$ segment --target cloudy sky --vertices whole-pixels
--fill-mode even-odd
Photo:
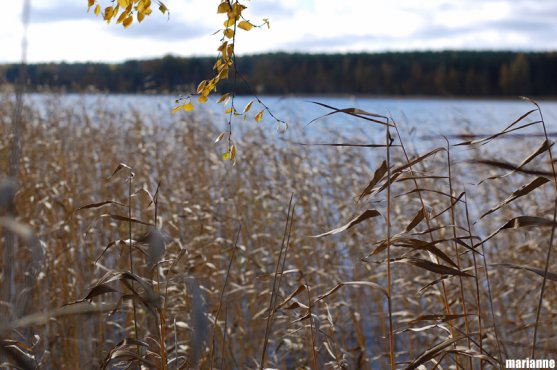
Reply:
[[[270,18],[271,29],[254,29],[249,32],[238,31],[237,53],[256,53],[272,51],[339,52],[458,49],[521,50],[557,50],[557,0],[324,0],[253,0],[245,2],[249,7],[243,15],[257,25],[264,18]],[[128,59],[157,57],[167,54],[186,56],[199,55],[215,55],[220,36],[212,34],[222,26],[223,16],[215,14],[219,0],[166,0],[165,4],[171,10],[170,18],[155,11],[139,25],[135,23],[127,29],[115,24],[108,25],[91,12],[87,13],[87,0],[32,0],[31,21],[28,32],[28,61],[33,62],[60,61],[101,61],[116,62]],[[21,21],[22,0],[3,0],[0,16],[0,63],[20,61],[22,29]],[[98,0],[108,6],[111,0]]]

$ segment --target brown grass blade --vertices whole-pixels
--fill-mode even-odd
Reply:
[[[115,205],[122,206],[126,207],[127,205],[124,204],[116,201],[112,201],[108,200],[108,201],[99,202],[95,203],[91,203],[80,207],[75,210],[74,212],[77,212],[86,209],[99,208],[109,204],[113,204]]]
[[[516,229],[526,227],[532,227],[553,226],[553,221],[541,217],[533,216],[518,216],[508,221],[502,226],[498,229],[492,233],[485,239],[481,242],[475,245],[474,244],[474,249],[481,244],[486,242],[492,238],[500,232],[507,229]]]
[[[394,196],[394,198],[398,198],[415,193],[432,193],[442,195],[447,197],[451,199],[455,199],[457,198],[447,193],[436,189],[420,188],[415,188],[411,190]],[[462,202],[462,200],[459,201]]]
[[[128,222],[145,225],[148,226],[154,226],[153,224],[143,221],[125,216],[120,215],[116,214],[104,214],[98,217],[103,218],[107,218],[107,217],[117,221]]]
[[[441,329],[445,331],[450,335],[451,333],[449,329],[441,325],[435,324],[431,324],[433,325],[428,325],[421,327],[410,327],[402,329],[395,331],[396,334],[398,334],[410,331],[413,332],[419,332],[426,331],[432,329],[437,328]]]
[[[378,182],[384,177],[388,170],[386,161],[384,160],[378,169],[376,170],[372,179],[365,189],[362,191],[358,197],[358,201],[359,201],[367,195],[369,195],[372,191]]]
[[[482,354],[474,350],[464,346],[458,346],[455,348],[450,348],[444,351],[450,353],[454,353],[460,355],[467,356],[472,358],[476,358],[488,362],[496,368],[501,368],[501,364],[498,360],[493,357],[488,355]]]
[[[289,142],[289,143],[297,145],[308,146],[320,146],[343,147],[352,147],[373,148],[382,148],[386,147],[386,144],[364,144],[342,143],[307,143],[293,142]],[[388,146],[392,147],[398,147],[401,145],[395,144],[393,144]]]
[[[296,296],[303,292],[306,288],[306,286],[302,284],[282,301],[282,302],[277,305],[274,310],[275,312],[285,305]]]
[[[499,263],[495,264],[490,264],[490,266],[499,267],[504,267],[514,269],[524,270],[532,272],[542,277],[543,279],[545,272],[543,269],[540,269],[528,266],[519,265],[508,263]],[[547,279],[554,281],[557,281],[557,274],[552,272],[548,271],[547,275]]]
[[[124,163],[120,163],[109,177],[107,177],[107,180],[109,180],[112,178],[121,171],[121,170],[126,169],[130,171],[130,177],[134,177],[133,176],[132,168],[126,164]]]
[[[509,196],[504,200],[480,216],[480,220],[486,216],[496,211],[515,200],[520,197],[524,196],[528,194],[539,187],[551,181],[545,177],[538,177],[529,183],[523,186],[515,191]]]
[[[405,233],[407,233],[414,229],[425,217],[425,214],[423,208],[421,208],[416,214],[412,220],[407,226],[405,229]]]
[[[474,314],[429,314],[425,315],[421,315],[414,319],[409,322],[411,323],[423,321],[432,321],[445,322],[453,320],[467,316],[474,316]]]
[[[107,369],[113,361],[118,360],[121,362],[128,362],[129,365],[136,361],[153,369],[161,369],[160,363],[149,359],[139,354],[142,352],[138,348],[148,348],[149,346],[147,342],[131,338],[126,338],[111,349],[104,360],[101,366],[101,369]]]
[[[460,340],[464,339],[466,336],[458,336],[460,337],[450,338],[436,345],[422,353],[422,354],[408,365],[404,370],[408,370],[417,369],[421,365],[441,354],[449,347]]]
[[[369,209],[363,212],[363,213],[346,224],[338,228],[332,230],[328,232],[311,237],[315,238],[319,238],[324,236],[336,234],[344,231],[370,218],[373,218],[381,215],[377,210],[373,209]]]
[[[540,176],[546,176],[548,177],[553,175],[552,172],[548,171],[532,169],[528,169],[520,168],[516,165],[508,162],[495,160],[475,160],[469,162],[473,163],[482,164],[484,165],[506,169],[516,172]],[[488,180],[497,178],[502,176],[494,176],[483,180],[479,183],[482,183]]]
[[[463,191],[458,197],[452,199],[451,204],[446,208],[442,211],[435,215],[430,218],[431,220],[435,219],[443,214],[448,211],[452,209],[461,199],[465,194]]]
[[[522,161],[519,165],[514,168],[509,172],[503,175],[493,176],[486,179],[487,180],[502,178],[509,176],[516,172],[522,172],[523,167],[537,157],[547,151],[551,148],[553,144],[549,140],[545,140],[540,146],[540,147]],[[485,181],[484,179],[480,184]]]
[[[4,340],[0,340],[0,352],[5,352],[12,361],[9,367],[7,366],[8,364],[4,362],[1,366],[7,368],[12,368],[24,370],[35,370],[39,369],[39,365],[33,353],[33,349],[29,347],[23,343],[19,341],[7,339],[2,339]]]
[[[511,131],[509,131],[513,126],[527,117],[532,113],[536,111],[538,109],[534,109],[527,112],[522,115],[509,125],[503,130],[497,133],[481,139],[469,141],[466,141],[461,143],[455,144],[455,146],[459,146],[472,145],[480,143],[492,141],[492,140],[509,132]]]
[[[338,283],[335,287],[317,297],[312,303],[311,306],[324,299],[331,295],[344,286],[367,286],[378,290],[382,293],[387,297],[388,295],[387,290],[378,284],[372,282],[362,281],[350,281],[348,282],[342,282]]]
[[[323,103],[312,101],[309,102],[333,110],[329,113],[316,118],[309,122],[306,126],[322,118],[338,113],[342,113],[346,114],[375,123],[381,124],[381,125],[393,127],[393,125],[388,123],[388,117],[369,112],[356,108],[347,108],[339,109]]]
[[[423,250],[428,251],[440,258],[451,265],[455,267],[457,266],[448,256],[438,248],[435,246],[438,244],[454,240],[454,238],[436,240],[431,242],[424,241],[419,239],[397,236],[395,236],[391,241],[391,245],[398,247],[411,248],[417,250]],[[367,256],[376,255],[382,252],[387,248],[387,242],[384,240],[379,243],[379,244],[375,250]]]
[[[413,257],[403,258],[395,260],[392,262],[401,263],[406,263],[411,264],[417,267],[439,274],[456,276],[475,277],[472,275],[464,272],[457,269],[438,264],[430,261],[419,258]]]

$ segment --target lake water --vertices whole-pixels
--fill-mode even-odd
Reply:
[[[370,112],[391,117],[396,121],[406,141],[410,140],[419,146],[432,141],[430,137],[439,138],[443,135],[451,136],[469,132],[482,135],[496,132],[504,128],[524,113],[534,108],[532,104],[518,98],[510,100],[474,100],[418,98],[331,97],[289,97],[264,96],[260,98],[270,109],[275,116],[289,123],[289,129],[284,132],[266,112],[263,120],[258,125],[252,117],[263,108],[258,103],[254,102],[247,121],[238,116],[233,122],[235,133],[240,135],[245,131],[257,126],[268,127],[263,130],[271,138],[275,136],[281,140],[323,142],[375,143],[384,141],[384,130],[381,126],[343,114],[334,114],[307,125],[311,121],[332,111],[310,102],[318,102],[338,108],[357,108]],[[174,115],[170,113],[175,104],[176,97],[168,95],[113,95],[79,94],[54,95],[32,94],[27,98],[41,108],[51,99],[58,100],[61,105],[79,110],[85,109],[94,114],[96,107],[106,107],[117,112],[128,112],[133,109],[153,118],[162,125],[177,124],[188,114],[182,111]],[[228,117],[224,112],[224,108],[213,99],[203,105],[197,104],[193,114],[200,115],[202,120],[209,120],[217,127],[221,126],[225,130]],[[552,132],[557,132],[557,101],[539,101],[548,130]],[[241,96],[235,99],[236,110],[241,111],[253,97]],[[541,127],[534,127],[522,132],[533,135],[541,133]],[[530,121],[539,119],[538,115],[532,113]],[[450,141],[455,143],[462,140],[454,138]]]

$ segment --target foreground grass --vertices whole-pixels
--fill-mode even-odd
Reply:
[[[236,142],[242,157],[234,167],[220,159],[220,150],[211,144],[220,131],[202,114],[177,117],[172,125],[161,127],[155,119],[135,112],[86,107],[61,108],[55,101],[44,110],[26,106],[24,113],[25,127],[15,203],[17,224],[3,213],[3,246],[9,246],[11,231],[16,234],[12,258],[2,257],[2,334],[5,359],[22,368],[119,368],[134,363],[150,368],[370,368],[411,367],[488,368],[500,366],[503,359],[531,357],[538,304],[552,233],[555,193],[549,146],[542,137],[501,142],[497,137],[484,148],[472,142],[456,148],[443,144],[432,152],[411,153],[392,126],[393,146],[372,148],[303,146],[269,141],[255,128]],[[556,276],[549,273],[536,335],[536,357],[555,357]],[[6,97],[0,104],[1,132],[9,133],[13,106]],[[7,174],[11,138],[6,134],[0,138],[0,171]],[[534,184],[479,221],[481,215],[533,180]],[[1,207],[7,207],[12,186],[3,180]],[[515,125],[539,121],[536,110]],[[311,237],[344,226],[318,238]],[[385,132],[384,124],[371,129]]]

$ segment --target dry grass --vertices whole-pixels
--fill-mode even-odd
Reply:
[[[101,108],[62,109],[54,102],[44,110],[25,107],[22,152],[16,197],[17,220],[2,216],[3,240],[13,231],[16,235],[15,259],[2,261],[3,358],[22,368],[64,369],[139,366],[150,368],[339,368],[388,369],[394,361],[397,368],[435,367],[438,362],[443,368],[493,368],[506,358],[531,358],[538,303],[550,245],[553,241],[555,183],[549,146],[541,139],[490,142],[487,146],[468,142],[463,148],[443,145],[429,153],[411,153],[390,119],[393,146],[373,148],[320,147],[271,142],[255,129],[237,142],[242,157],[234,168],[220,159],[219,150],[211,144],[220,131],[200,114],[179,117],[168,127],[157,126],[157,120],[129,111],[112,111]],[[536,337],[536,357],[556,356],[556,275],[548,274]],[[6,133],[0,137],[0,172],[7,173],[11,139]],[[12,104],[6,96],[0,103],[0,128],[9,133]],[[3,180],[0,206],[6,207],[13,186]],[[538,110],[515,125],[540,121]],[[385,125],[368,125],[385,137]],[[479,220],[480,216],[501,202],[502,206]],[[512,162],[516,171],[505,170],[503,161]],[[355,110],[338,114],[363,114]]]

